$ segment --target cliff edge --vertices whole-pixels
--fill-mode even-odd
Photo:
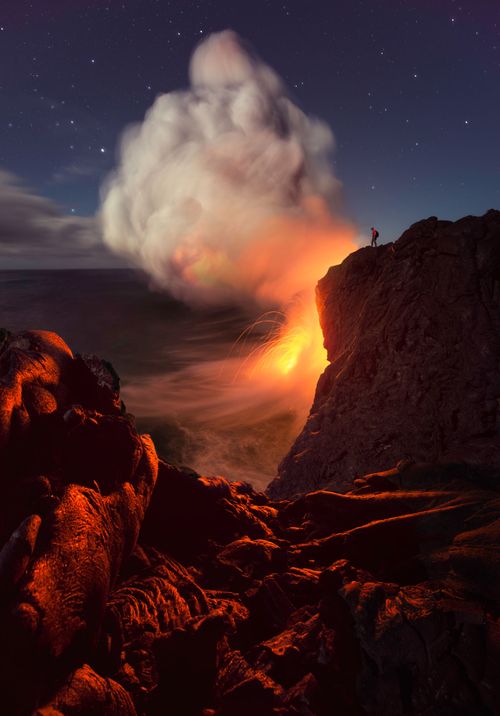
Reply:
[[[414,224],[394,244],[362,248],[328,271],[317,287],[317,302],[330,364],[319,380],[313,406],[305,426],[279,468],[279,476],[269,485],[269,494],[276,499],[320,488],[346,491],[360,474],[384,470],[405,459],[427,462],[460,461],[493,465],[500,464],[500,212],[492,210],[481,217],[466,217],[453,223],[432,217]]]

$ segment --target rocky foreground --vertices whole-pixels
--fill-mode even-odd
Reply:
[[[76,357],[58,336],[43,331],[0,336],[0,466],[3,488],[0,515],[1,712],[12,716],[157,715],[193,716],[402,714],[441,715],[491,714],[500,713],[499,542],[499,469],[461,463],[421,465],[406,461],[388,472],[361,477],[347,494],[316,491],[291,500],[273,501],[244,484],[183,472],[159,460],[149,437],[139,435],[119,400],[117,379],[109,365],[92,356]]]

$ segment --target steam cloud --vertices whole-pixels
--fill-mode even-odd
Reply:
[[[336,215],[340,184],[332,173],[330,158],[335,141],[327,124],[307,116],[288,98],[284,86],[275,73],[246,48],[234,32],[226,31],[208,37],[194,52],[190,66],[191,88],[159,96],[141,124],[128,129],[122,138],[119,167],[104,186],[101,216],[104,240],[109,247],[144,268],[158,285],[189,304],[210,306],[240,304],[250,311],[279,308],[281,317],[271,309],[256,325],[274,325],[261,350],[253,338],[229,356],[200,357],[179,371],[137,381],[123,390],[127,405],[139,415],[173,415],[189,436],[183,461],[202,471],[247,479],[262,487],[275,473],[277,461],[285,453],[309,409],[316,380],[327,362],[313,294],[318,278],[355,248],[352,228]]]
[[[156,282],[182,300],[197,304],[245,303],[250,300],[262,306],[283,305],[304,289],[311,289],[327,267],[347,255],[346,242],[351,240],[351,230],[331,213],[338,198],[339,183],[332,173],[330,155],[335,142],[327,124],[306,116],[288,97],[279,76],[246,48],[234,32],[226,31],[209,36],[195,51],[190,62],[191,89],[159,95],[141,125],[129,127],[121,140],[120,164],[104,188],[101,216],[105,244],[144,268]]]

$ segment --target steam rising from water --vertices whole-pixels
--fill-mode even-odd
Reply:
[[[194,51],[190,66],[191,89],[158,96],[143,123],[126,129],[121,142],[120,165],[103,190],[102,220],[105,241],[113,250],[126,255],[145,269],[157,282],[178,297],[192,303],[229,303],[255,300],[261,305],[283,305],[299,291],[310,288],[328,265],[346,251],[343,242],[347,229],[331,215],[339,184],[332,172],[329,156],[334,144],[332,134],[326,123],[307,117],[287,96],[279,77],[267,66],[247,51],[233,31],[226,31],[211,36]]]
[[[314,286],[330,265],[340,262],[354,247],[352,228],[335,215],[339,187],[330,163],[334,140],[330,130],[324,122],[306,116],[289,98],[275,72],[248,50],[234,32],[226,31],[209,36],[193,53],[190,68],[191,89],[158,96],[141,125],[130,126],[122,136],[119,167],[104,186],[101,216],[104,238],[109,247],[145,269],[156,284],[192,305],[252,304],[262,310],[279,307],[286,313],[275,325],[273,338],[263,350],[234,357],[222,364],[217,360],[195,365],[176,377],[181,388],[174,389],[171,378],[157,376],[155,392],[166,386],[164,397],[172,412],[191,423],[203,415],[207,425],[222,420],[249,425],[262,418],[272,403],[276,414],[291,406],[302,421],[318,376],[326,362],[314,302]]]

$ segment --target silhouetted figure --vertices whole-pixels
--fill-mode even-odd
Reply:
[[[373,227],[371,227],[371,246],[376,248],[377,244],[377,240],[379,236],[379,232]]]

